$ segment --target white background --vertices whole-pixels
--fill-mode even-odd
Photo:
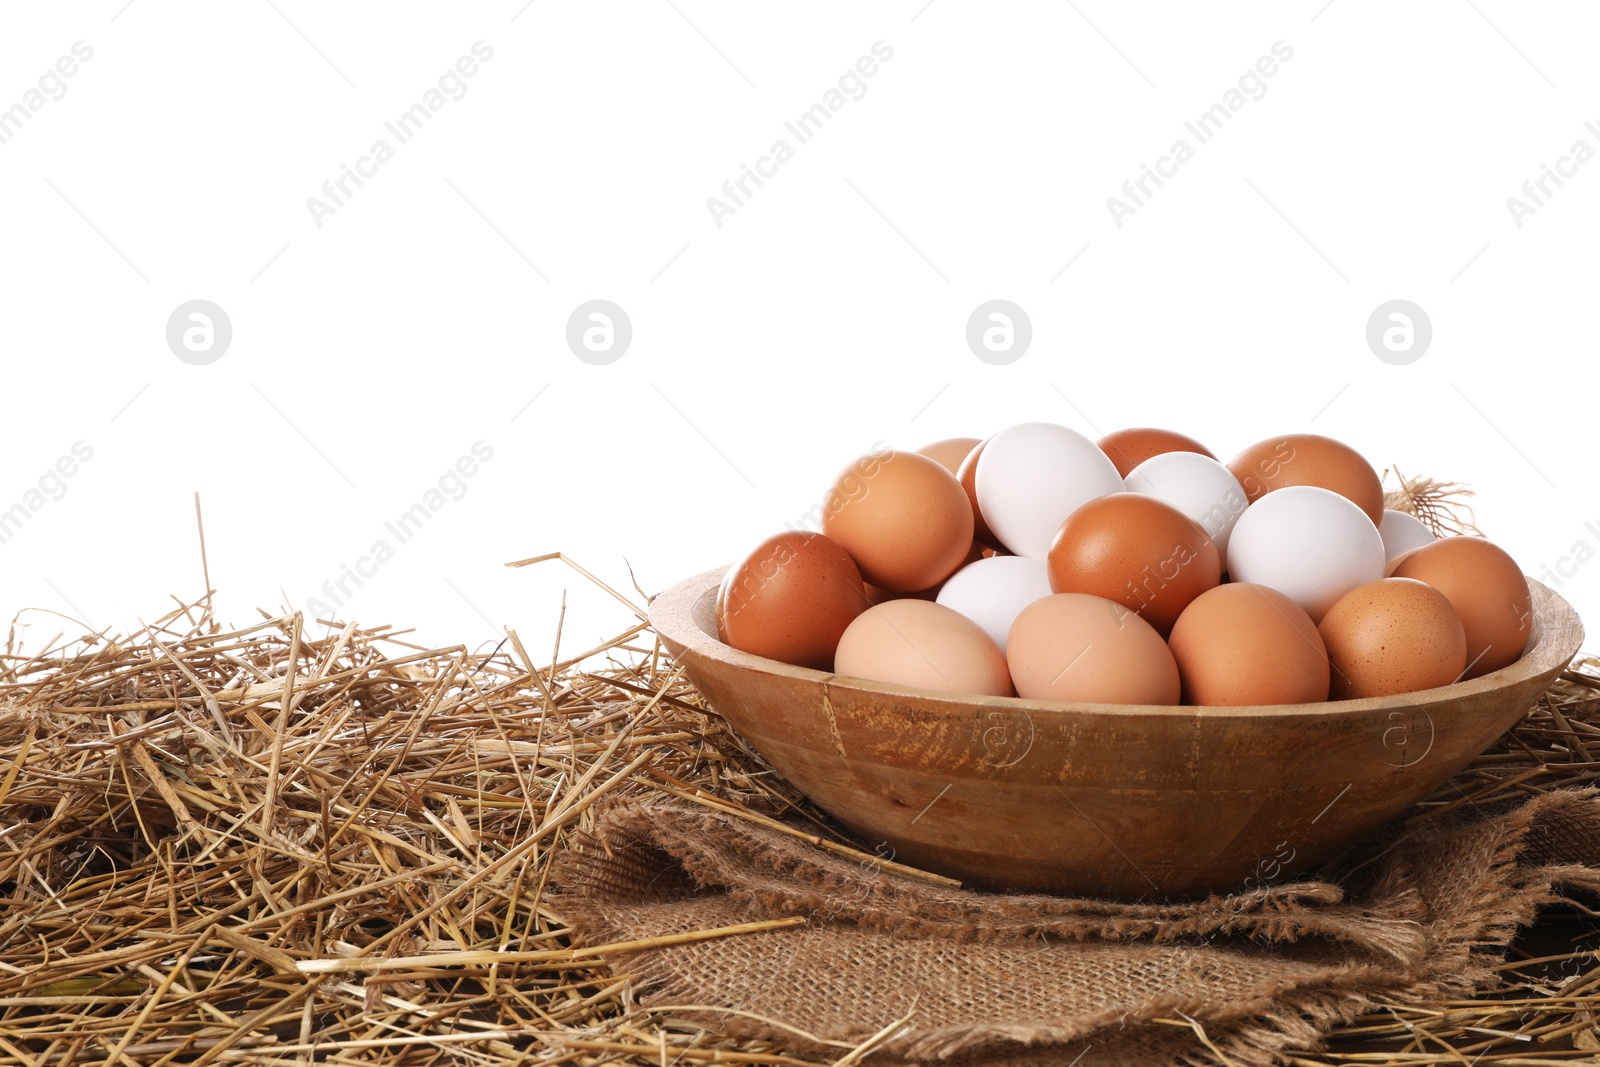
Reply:
[[[339,612],[363,623],[416,627],[419,641],[480,646],[509,626],[547,649],[568,591],[564,651],[619,633],[628,613],[558,562],[510,571],[503,564],[557,549],[630,591],[628,565],[649,594],[741,555],[821,497],[836,470],[877,441],[910,447],[1049,419],[1093,436],[1130,424],[1194,434],[1225,459],[1258,438],[1319,431],[1345,440],[1382,468],[1470,482],[1480,521],[1535,577],[1584,544],[1600,550],[1600,502],[1591,498],[1594,265],[1600,160],[1581,168],[1518,228],[1506,201],[1581,138],[1600,149],[1600,76],[1591,56],[1600,17],[1577,3],[1531,8],[1501,1],[1228,5],[981,4],[960,1],[785,6],[709,2],[7,4],[0,19],[0,110],[27,93],[78,40],[94,50],[50,100],[0,147],[5,418],[0,422],[0,510],[18,501],[77,440],[94,457],[0,547],[5,612],[43,608],[99,627],[134,627],[203,591],[192,494],[204,507],[212,583],[225,621],[286,613],[386,537],[383,524],[414,504],[478,440],[494,457]],[[1373,309],[1394,297],[1415,301],[1432,317],[1433,344],[1418,362],[1381,363],[1364,342]],[[165,325],[175,307],[197,297],[222,306],[233,327],[231,347],[206,366],[181,363],[166,346]],[[581,302],[602,297],[623,306],[634,341],[616,362],[580,362],[564,343],[567,318]],[[973,309],[993,297],[1026,309],[1031,347],[1004,367],[978,361],[964,342]],[[1294,50],[1266,86],[1202,146],[1183,130],[1280,41]],[[413,140],[399,146],[383,125],[420,101],[478,40],[494,49]],[[803,146],[783,126],[813,105],[879,40],[894,53]],[[1196,155],[1119,229],[1106,201],[1182,136]],[[386,137],[396,155],[319,227],[306,200]],[[795,150],[720,228],[705,203],[783,137]],[[1600,618],[1600,566],[1578,566],[1562,593]],[[73,625],[27,610],[30,643]]]

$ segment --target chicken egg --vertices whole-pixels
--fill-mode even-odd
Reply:
[[[1377,528],[1361,508],[1342,495],[1320,486],[1292,485],[1263,494],[1248,507],[1233,528],[1225,564],[1231,580],[1265,585],[1284,592],[1318,622],[1333,603],[1356,586],[1384,577],[1385,553]]]
[[[936,601],[957,611],[977,622],[1004,650],[1010,627],[1017,614],[1030,603],[1052,593],[1046,561],[1020,556],[1007,555],[979,559],[966,565],[942,585]]]
[[[1075,508],[1088,501],[1126,488],[1112,461],[1090,439],[1067,427],[1049,423],[1035,422],[1014,425],[997,433],[985,443],[975,466],[975,491],[981,513],[1002,545],[1014,554],[1045,559],[1058,527]]]
[[[1187,451],[1173,451],[1154,456],[1139,464],[1124,479],[1129,490],[1156,498],[1174,507],[1201,526],[1215,544],[1219,554],[1225,559],[1227,543],[1233,528],[1249,503],[1242,487],[1229,469],[1209,456]]]
[[[886,589],[864,582],[866,597],[869,606],[889,600],[905,598],[913,598],[933,601],[937,599],[944,583],[939,583],[924,589],[910,592],[901,592]],[[968,554],[961,563],[962,568],[991,554],[994,550],[974,539]]]
[[[1248,501],[1253,503],[1269,492],[1289,486],[1320,486],[1346,497],[1359,506],[1376,528],[1381,521],[1384,508],[1384,496],[1379,476],[1368,461],[1351,447],[1332,438],[1310,434],[1290,434],[1261,441],[1243,450],[1227,464],[1245,491]]]
[[[975,538],[987,545],[998,546],[1001,542],[988,525],[980,509],[976,493],[975,480],[977,463],[987,441],[983,441],[976,445],[962,462],[957,471],[957,475],[969,499],[973,511],[975,526]]]
[[[1454,536],[1437,540],[1406,553],[1393,568],[1394,577],[1416,579],[1438,589],[1457,610],[1465,630],[1468,663],[1464,677],[1475,678],[1511,664],[1521,656],[1531,633],[1532,601],[1527,581],[1513,558],[1497,545],[1478,537]]]
[[[1024,698],[1081,702],[1170,705],[1178,703],[1181,691],[1178,668],[1164,639],[1145,621],[1120,604],[1101,597],[1078,593],[1058,593],[1035,601],[1020,611],[1009,632],[1006,657],[1017,693]]]
[[[1199,595],[1179,616],[1168,639],[1181,679],[1185,704],[1235,706],[1319,702],[1328,699],[1330,680],[1328,656],[1321,633],[1308,614],[1285,594],[1266,586],[1240,582],[1220,585]]]
[[[726,572],[717,592],[716,611],[719,640],[740,650],[787,663],[823,670],[830,668],[836,646],[845,629],[868,605],[859,569],[845,550],[820,533],[792,531],[770,536]]]
[[[1379,527],[1380,535],[1384,543],[1387,559],[1391,562],[1404,553],[1434,541],[1436,537],[1431,529],[1412,515],[1398,511],[1385,509]]]
[[[1217,459],[1205,446],[1191,437],[1169,430],[1145,427],[1136,427],[1116,431],[1101,438],[1096,444],[1112,461],[1120,475],[1126,478],[1130,472],[1149,459],[1158,455],[1181,452],[1200,455],[1212,459]]]
[[[954,475],[957,473],[963,460],[981,443],[980,439],[963,437],[946,439],[934,442],[917,449],[916,452],[938,462]]]
[[[1335,700],[1406,693],[1450,684],[1459,678],[1467,663],[1467,640],[1460,616],[1442,592],[1422,582],[1405,578],[1384,578],[1361,585],[1347,593],[1331,606],[1319,624],[1331,666],[1331,697]]]
[[[883,602],[865,610],[852,621],[841,636],[835,655],[835,674],[943,692],[1003,696],[1014,695],[1003,650],[977,623],[951,608],[930,601],[907,598]]]
[[[892,592],[916,592],[938,584],[959,568],[972,546],[974,527],[970,503],[955,476],[933,459],[910,451],[874,451],[857,459],[836,478],[824,501],[822,532],[845,548],[856,562],[865,581]]]
[[[1086,593],[1117,601],[1140,615],[1161,634],[1166,634],[1185,607],[1196,597],[1220,582],[1221,560],[1214,543],[1197,523],[1169,504],[1139,493],[1125,492],[1102,496],[1075,509],[1060,526],[1050,547],[1048,561],[1051,589],[1057,593]]]

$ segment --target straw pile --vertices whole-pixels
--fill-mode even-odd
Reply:
[[[877,862],[747,750],[663,656],[643,618],[600,648],[538,664],[512,631],[495,649],[419,648],[394,631],[285,616],[230,630],[213,618],[209,594],[124,637],[91,635],[22,656],[13,626],[0,675],[0,1027],[0,1065],[274,1063],[485,1064],[535,1057],[548,1064],[805,1064],[777,1047],[735,1041],[633,1001],[629,978],[610,969],[607,955],[627,946],[573,945],[544,897],[550,862],[604,796],[669,794],[772,825],[804,825],[818,841]],[[1506,988],[1491,998],[1387,1012],[1350,1027],[1327,1052],[1307,1053],[1295,1063],[1540,1064],[1595,1062],[1600,973],[1588,924],[1556,917],[1540,925],[1541,946],[1504,966]],[[1435,810],[1600,781],[1600,660],[1580,661],[1521,726],[1426,802]],[[861,1050],[839,1049],[839,1063],[855,1063]],[[729,928],[687,937],[746,936]]]
[[[617,1056],[776,1063],[768,1049],[735,1050],[633,1007],[626,979],[606,969],[606,946],[568,947],[561,918],[542,904],[548,861],[597,800],[615,793],[671,793],[733,810],[782,814],[798,801],[733,737],[662,657],[642,620],[602,647],[537,667],[514,633],[492,651],[417,648],[387,628],[323,627],[290,615],[240,630],[220,627],[203,601],[183,605],[127,639],[94,635],[30,656],[19,655],[13,626],[0,679],[0,1032],[0,1064],[280,1062],[489,1062],[557,1049],[548,1062],[596,1062]]]

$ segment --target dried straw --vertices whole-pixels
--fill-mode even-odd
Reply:
[[[490,651],[416,648],[400,632],[284,616],[229,630],[214,620],[209,594],[126,636],[92,635],[24,656],[13,625],[0,666],[0,948],[0,1065],[261,1063],[486,1064],[536,1055],[546,1064],[807,1064],[779,1047],[733,1040],[679,1018],[672,1007],[642,1009],[607,957],[632,945],[576,945],[544,897],[550,863],[605,796],[668,794],[797,834],[870,863],[878,862],[746,749],[671,664],[642,621],[582,655],[537,667],[514,632]],[[1509,990],[1496,998],[1391,1010],[1346,1029],[1327,1052],[1299,1056],[1297,1064],[1541,1064],[1595,1062],[1600,973],[1587,915],[1547,921],[1505,971]],[[1523,723],[1427,802],[1432,810],[1600,782],[1600,660],[1581,660]],[[687,938],[743,936],[783,922],[692,932]],[[838,1063],[857,1063],[871,1048],[838,1048]]]
[[[1461,482],[1443,482],[1424,477],[1408,478],[1396,468],[1388,468],[1383,473],[1382,480],[1386,485],[1392,472],[1399,485],[1385,489],[1385,508],[1412,515],[1421,521],[1437,536],[1462,535],[1482,535],[1475,523],[1475,514],[1466,499],[1475,495],[1471,488]]]
[[[1409,1067],[1429,1064],[1544,1065],[1600,1062],[1600,1034],[1595,1017],[1600,1008],[1600,913],[1575,905],[1575,910],[1548,914],[1513,947],[1513,957],[1500,967],[1506,986],[1490,998],[1391,1008],[1340,1031],[1328,1052],[1294,1058],[1293,1064],[1383,1064]],[[1485,808],[1499,802],[1556,790],[1600,786],[1600,658],[1582,655],[1562,675],[1516,727],[1419,805],[1424,816],[1470,807]]]
[[[778,1050],[727,1041],[634,1006],[626,978],[608,970],[608,955],[643,945],[573,945],[543,897],[549,861],[602,797],[665,791],[767,822],[803,803],[712,716],[639,624],[584,654],[536,669],[514,632],[491,651],[415,648],[387,627],[323,626],[291,615],[237,630],[219,626],[206,599],[179,608],[127,638],[97,635],[22,656],[13,626],[0,673],[0,888],[9,906],[0,916],[0,1064],[281,1062],[478,1063],[544,1051],[554,1061],[797,1063]],[[661,941],[747,935],[780,921],[678,935]],[[819,841],[855,850],[808,808]]]

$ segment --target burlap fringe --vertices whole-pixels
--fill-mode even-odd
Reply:
[[[964,982],[959,945],[1022,945],[1081,970],[1083,953],[1092,950],[1107,973],[1140,965],[1140,949],[1181,944],[1215,974],[1283,971],[1251,996],[1220,1001],[1208,987],[1155,986],[1139,1004],[1094,1006],[1094,990],[1063,990],[1055,1019],[915,1018],[867,1057],[867,1063],[943,1062],[1066,1063],[1089,1047],[1079,1065],[1123,1063],[1271,1067],[1287,1048],[1315,1048],[1327,1032],[1383,1004],[1413,1004],[1480,994],[1498,981],[1492,966],[1540,907],[1600,886],[1600,803],[1593,789],[1542,794],[1515,808],[1416,821],[1388,839],[1368,842],[1326,868],[1353,871],[1348,884],[1314,880],[1186,903],[1137,904],[945,889],[854,864],[786,836],[713,812],[676,803],[613,801],[552,868],[553,904],[585,939],[619,941],[661,932],[638,926],[671,915],[685,928],[804,914],[809,936],[785,929],[757,936],[776,939],[838,935],[842,953],[866,939],[881,966],[870,974],[846,958],[865,1001],[903,984]],[[762,961],[753,941],[731,938],[692,949],[657,947],[615,961],[639,980],[644,1004],[716,1003],[730,973],[751,975],[753,988],[771,989],[772,978],[751,973]],[[882,1023],[868,1019],[827,1030],[829,1012],[799,996],[779,1004],[769,994],[745,1008],[832,1043],[860,1042]],[[763,1021],[711,1012],[701,1020],[735,1036],[786,1042],[815,1054],[828,1049]],[[950,970],[932,975],[896,963],[895,945],[917,948],[905,958],[921,960],[929,943],[949,946]]]

